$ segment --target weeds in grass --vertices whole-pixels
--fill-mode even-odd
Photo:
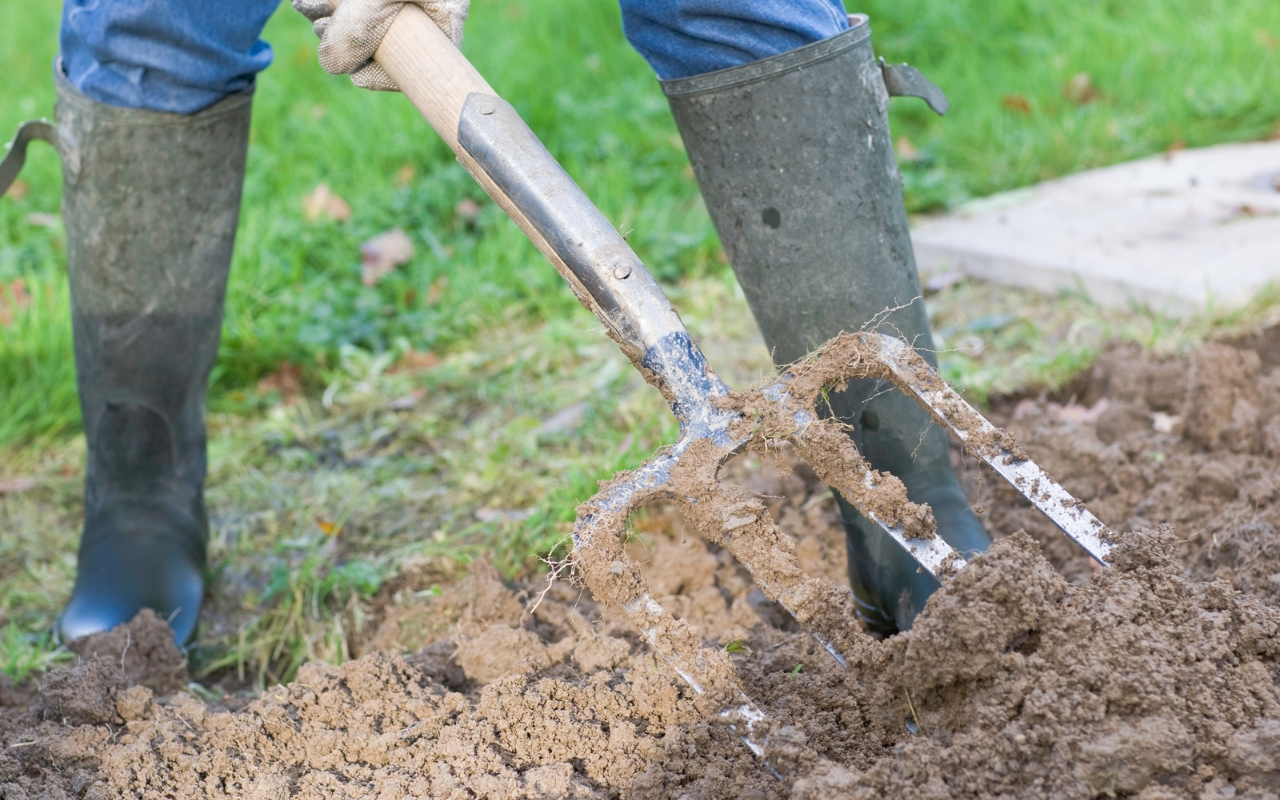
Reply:
[[[79,408],[75,382],[75,367],[68,311],[69,293],[65,280],[27,272],[6,282],[0,267],[0,444],[36,437],[49,437],[74,431],[79,427]]]
[[[0,636],[0,673],[6,676],[15,684],[21,684],[29,675],[42,673],[56,664],[64,662],[71,658],[70,652],[54,643],[51,632],[31,633],[21,631],[14,622],[10,621]]]
[[[364,623],[364,602],[380,587],[383,577],[373,564],[359,559],[336,565],[331,563],[331,548],[318,548],[296,564],[278,564],[272,568],[267,585],[233,644],[223,652],[203,662],[199,670],[204,676],[227,668],[234,668],[240,682],[250,675],[259,689],[271,684],[291,681],[299,666],[309,660],[340,664],[351,657],[350,635]]]
[[[1054,298],[1026,290],[992,287],[977,283],[963,283],[927,300],[942,374],[969,397],[984,405],[992,395],[1057,390],[1090,365],[1107,340],[1133,341],[1160,358],[1184,354],[1208,338],[1229,336],[1239,331],[1280,321],[1280,288],[1268,286],[1249,303],[1226,311],[1209,306],[1194,314],[1176,318],[1140,305],[1121,310],[1099,307],[1083,294],[1065,292]]]

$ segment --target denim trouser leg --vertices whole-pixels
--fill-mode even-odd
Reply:
[[[737,66],[788,51],[835,35],[849,28],[842,0],[620,0],[625,35],[633,46],[650,64],[661,79],[674,79]]]
[[[191,114],[251,85],[256,74],[271,63],[272,51],[259,35],[280,0],[64,0],[60,40],[61,67],[72,86],[95,101],[115,106]]]
[[[259,35],[280,0],[64,0],[60,45],[63,69],[72,86],[96,101],[117,106],[191,114],[252,83],[254,75],[271,64],[272,51]],[[731,67],[780,53],[835,35],[848,27],[842,0],[620,0],[626,37],[664,80]]]

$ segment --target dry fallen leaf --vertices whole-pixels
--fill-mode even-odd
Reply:
[[[927,293],[935,293],[943,291],[965,280],[966,276],[964,272],[960,270],[950,270],[930,276],[924,283],[923,289]]]
[[[901,136],[897,140],[895,149],[899,160],[904,161],[915,161],[919,159],[919,152],[910,139],[905,136]]]
[[[465,198],[459,202],[455,208],[456,215],[465,220],[470,221],[475,219],[479,212],[479,205],[473,200],[469,198]]]
[[[333,192],[327,184],[321,183],[314,188],[304,199],[304,214],[307,222],[316,222],[322,217],[327,217],[338,222],[345,222],[351,218],[351,210],[348,204],[339,196]]]
[[[400,373],[414,373],[431,369],[439,365],[442,360],[431,351],[420,351],[409,350],[388,371],[393,374]]]
[[[1092,407],[1087,407],[1074,403],[1063,406],[1052,402],[1048,404],[1047,409],[1050,415],[1059,421],[1070,424],[1095,424],[1109,406],[1109,401],[1105,398],[1099,398]]]
[[[1084,105],[1100,98],[1102,93],[1092,84],[1090,75],[1084,72],[1076,74],[1063,85],[1062,93],[1065,98],[1078,105]]]
[[[7,327],[12,324],[17,312],[28,307],[31,302],[31,295],[26,289],[24,280],[19,278],[6,285],[0,282],[0,327]]]
[[[1020,420],[1029,416],[1041,416],[1042,410],[1037,401],[1029,398],[1024,398],[1017,403],[1013,412],[1013,420]]]
[[[17,201],[22,200],[27,194],[30,186],[24,181],[20,179],[15,179],[8,188],[5,196]]]
[[[326,519],[322,516],[317,516],[316,521],[318,528],[327,536],[336,537],[342,534],[342,526]]]
[[[442,275],[432,282],[429,288],[426,300],[427,305],[434,305],[439,302],[448,283],[447,277]]]
[[[51,228],[56,227],[61,223],[61,218],[59,214],[46,213],[42,212],[34,212],[24,216],[24,221],[34,226]]]
[[[616,453],[621,456],[627,454],[635,443],[635,434],[628,432],[620,442],[615,450]]]
[[[541,435],[549,435],[562,432],[576,430],[581,424],[589,405],[585,402],[579,402],[561,410],[541,424],[536,432]]]
[[[1002,106],[1006,109],[1013,112],[1024,115],[1029,115],[1033,112],[1030,100],[1024,94],[1009,94],[1002,97],[1001,102]]]
[[[407,262],[415,254],[412,243],[404,232],[397,228],[380,234],[364,242],[360,247],[362,257],[361,272],[363,285],[372,287],[398,266]]]
[[[0,480],[0,494],[15,494],[31,490],[37,486],[36,478],[30,477],[18,477],[16,478],[4,479]]]
[[[495,522],[499,521],[514,522],[523,521],[534,514],[535,509],[526,509],[522,510],[482,508],[476,510],[474,513],[475,518],[483,522]]]
[[[1277,216],[1280,212],[1251,204],[1242,204],[1233,210],[1232,216],[1256,217],[1269,216]]]
[[[415,170],[413,166],[409,164],[404,164],[398,171],[394,179],[394,185],[399,188],[405,188],[410,184],[415,176]]]
[[[262,377],[257,384],[257,392],[262,395],[277,393],[281,395],[285,405],[293,405],[299,400],[303,393],[299,368],[290,362],[281,361],[276,371]]]

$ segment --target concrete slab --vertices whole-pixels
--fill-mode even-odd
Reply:
[[[1101,305],[1123,306],[1136,302],[1167,313],[1186,314],[1212,305],[1225,308],[1245,303],[1269,282],[1280,282],[1280,141],[1229,145],[1177,152],[1091,171],[969,203],[948,215],[915,221],[912,234],[922,278],[958,270],[975,278],[1051,292],[1063,289],[1083,290]]]

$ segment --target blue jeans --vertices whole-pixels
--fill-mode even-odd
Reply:
[[[280,0],[64,0],[60,38],[60,54],[63,71],[73,86],[94,100],[110,105],[191,114],[251,85],[256,74],[271,63],[272,51],[259,35]]]
[[[833,36],[849,28],[842,0],[620,0],[624,33],[631,44],[649,63],[660,79],[675,79],[736,66],[785,52]]]
[[[280,0],[64,0],[60,43],[62,67],[72,86],[95,100],[111,105],[190,114],[250,85],[256,74],[271,63],[272,51],[259,35]],[[833,36],[848,27],[842,0],[620,0],[625,35],[662,79],[678,78],[743,64]]]

